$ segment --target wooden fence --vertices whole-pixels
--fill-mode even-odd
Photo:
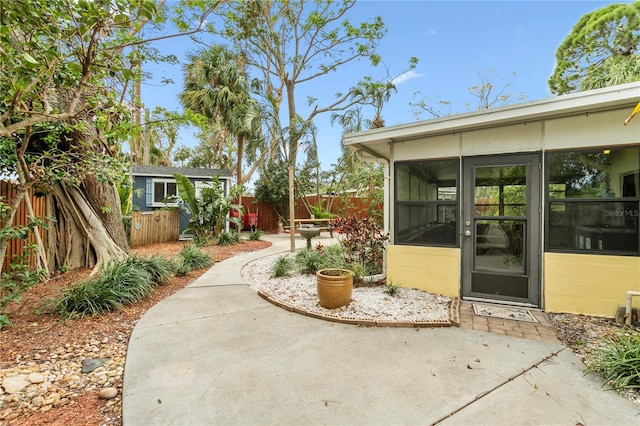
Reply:
[[[8,271],[12,259],[14,255],[21,255],[25,242],[23,239],[10,239],[6,255],[2,263],[1,271]],[[42,219],[46,218],[46,197],[35,197],[30,190],[29,195],[35,216]],[[0,197],[2,197],[2,202],[9,205],[16,195],[16,189],[14,185],[9,182],[4,180],[0,180]],[[30,222],[29,215],[24,200],[20,204],[13,223],[14,227],[27,226]],[[35,242],[34,234],[30,232],[25,244],[30,244]],[[31,267],[36,265],[36,256],[32,255],[29,262]],[[44,241],[46,237],[46,232],[41,231],[40,234]]]
[[[179,240],[180,217],[178,211],[155,211],[153,212],[133,212],[131,222],[130,245],[134,247]],[[243,197],[242,201],[244,212],[258,215],[258,228],[267,233],[276,233],[278,228],[278,216],[275,210],[271,205],[261,202],[256,202],[254,197]],[[332,200],[331,212],[339,216],[353,216],[362,217],[372,210],[381,210],[382,206],[373,204],[369,198],[350,197],[346,198],[337,197]],[[10,240],[5,259],[2,264],[2,271],[8,270],[12,256],[21,253],[25,242],[19,239]],[[35,197],[30,192],[29,196],[36,216],[44,219],[46,215],[47,203],[47,197]],[[15,187],[7,181],[0,181],[0,196],[4,197],[2,202],[9,203],[16,195]],[[14,226],[24,226],[30,222],[24,200],[20,206],[14,220]],[[311,218],[302,200],[296,199],[296,218],[304,219]],[[317,196],[306,197],[311,205],[317,205]],[[328,205],[328,196],[321,196],[324,207]],[[32,243],[36,240],[31,233],[26,243]],[[30,260],[31,266],[35,266],[36,257],[32,256]],[[46,239],[46,232],[41,232],[42,239]]]
[[[335,197],[331,203],[331,211],[334,215],[347,217],[354,216],[361,218],[370,214],[371,211],[382,211],[382,203],[373,203],[369,198],[353,197],[345,197],[347,198]],[[278,220],[278,216],[274,208],[269,204],[261,202],[256,202],[254,197],[245,197],[242,198],[242,204],[244,209],[244,213],[257,213],[258,217],[258,228],[267,233],[275,233],[277,230]],[[307,219],[311,217],[301,199],[296,199],[296,218],[303,219]],[[316,206],[318,204],[316,196],[311,196],[306,198],[312,206]],[[325,207],[329,204],[329,196],[321,196],[322,202]]]
[[[159,210],[157,211],[144,212],[136,211],[132,212],[131,223],[130,246],[134,247],[180,240],[179,239],[180,217],[179,211],[172,210],[172,211]]]

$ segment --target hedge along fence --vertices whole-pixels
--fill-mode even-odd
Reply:
[[[180,212],[176,210],[158,210],[149,212],[133,211],[131,217],[131,223],[130,246],[135,247],[174,241],[179,241],[180,223]]]
[[[11,260],[14,254],[20,255],[25,244],[35,243],[35,236],[30,232],[27,240],[17,239],[11,239],[7,248],[7,252],[2,264],[1,271],[8,271],[10,266]],[[47,201],[47,197],[35,197],[30,189],[28,196],[31,202],[35,216],[44,220],[46,216]],[[0,197],[2,197],[2,202],[9,205],[16,195],[16,188],[11,182],[4,180],[0,180]],[[20,204],[12,225],[18,227],[30,224],[29,213],[25,201],[24,199]],[[35,267],[37,259],[36,254],[32,252],[29,261],[30,266]],[[39,231],[46,247],[46,232]]]
[[[376,203],[369,198],[352,196],[344,197],[336,197],[332,199],[331,212],[337,216],[346,217],[355,216],[361,219],[366,216],[369,216],[369,211],[374,210],[382,213],[383,206],[382,203]],[[274,208],[269,204],[262,202],[256,202],[254,197],[250,196],[243,196],[242,203],[244,209],[244,213],[258,213],[258,228],[268,233],[275,233],[277,230],[278,220],[278,216]],[[296,199],[296,218],[303,219],[309,219],[310,215],[301,199]],[[312,206],[317,205],[317,196],[310,196],[306,198]],[[329,202],[329,195],[321,196],[323,205],[325,209]]]

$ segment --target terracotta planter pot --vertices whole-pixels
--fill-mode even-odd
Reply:
[[[317,282],[317,291],[320,305],[326,308],[331,309],[340,307],[350,302],[352,293],[353,283],[353,273],[349,270],[333,268],[319,270],[316,272]]]

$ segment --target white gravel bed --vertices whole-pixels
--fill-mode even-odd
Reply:
[[[295,273],[288,277],[272,278],[272,268],[277,258],[284,255],[293,259],[294,254],[289,253],[269,256],[251,262],[242,269],[242,278],[254,291],[264,293],[273,299],[307,311],[353,319],[374,320],[396,322],[434,322],[449,321],[450,315],[450,298],[415,289],[399,288],[393,296],[386,293],[386,287],[381,285],[357,287],[353,289],[351,302],[341,308],[331,309],[323,308],[318,302],[315,275],[302,275]]]

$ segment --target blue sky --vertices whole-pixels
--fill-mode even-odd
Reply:
[[[397,91],[384,107],[383,116],[387,126],[412,122],[416,120],[408,103],[417,101],[413,94],[417,91],[433,100],[443,99],[452,103],[451,113],[466,112],[465,103],[475,104],[475,98],[468,93],[468,88],[480,82],[479,72],[489,75],[498,86],[508,81],[514,88],[510,91],[516,96],[522,94],[526,96],[524,102],[551,97],[546,83],[554,68],[556,50],[582,16],[614,2],[589,1],[393,1],[361,0],[351,11],[349,18],[353,24],[381,15],[388,31],[377,50],[393,76],[406,69],[408,59],[413,56],[419,59],[418,67],[397,83]],[[182,88],[182,63],[174,66],[148,64],[146,70],[154,75],[154,82],[142,86],[142,101],[151,111],[156,105],[172,110],[181,110],[177,97]],[[366,73],[379,77],[387,72],[373,70],[365,60],[331,76],[298,87],[298,107],[303,117],[306,96],[310,94],[318,97],[346,90]],[[341,129],[330,124],[329,114],[315,121],[319,129],[317,139],[322,167],[326,170],[339,158]],[[199,48],[188,39],[183,37],[156,43],[157,47],[165,54],[174,53],[183,63],[186,53]],[[182,131],[178,145],[193,146],[198,143],[191,131]],[[161,86],[156,83],[163,77],[174,79],[175,85]]]

